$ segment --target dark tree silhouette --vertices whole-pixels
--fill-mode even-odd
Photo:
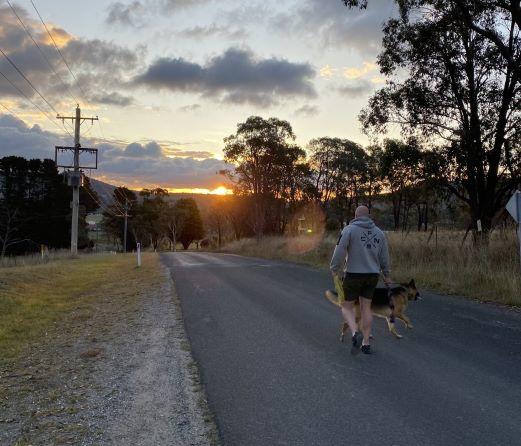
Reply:
[[[266,119],[256,116],[251,116],[243,123],[238,124],[236,134],[232,135],[224,140],[225,144],[224,152],[226,161],[235,164],[236,168],[231,177],[236,182],[236,190],[238,194],[249,195],[253,197],[254,231],[257,237],[261,237],[266,231],[282,232],[285,225],[286,218],[284,214],[286,207],[286,202],[296,197],[296,187],[300,180],[304,171],[305,151],[294,144],[295,136],[289,122],[275,118]]]
[[[64,182],[63,176],[59,174],[54,161],[50,160],[28,160],[21,157],[11,156],[0,159],[0,255],[22,254],[39,250],[41,245],[45,245],[51,248],[65,248],[70,246],[70,230],[71,212],[70,208],[71,190]],[[86,213],[97,208],[95,192],[91,188],[88,179],[80,194],[79,247],[86,247],[88,243],[85,218]]]
[[[361,115],[364,128],[385,132],[387,124],[398,123],[406,133],[435,141],[446,159],[444,174],[441,178],[452,193],[468,205],[474,226],[479,219],[486,234],[492,228],[494,218],[520,180],[521,112],[521,8],[518,0],[396,0],[400,13],[399,18],[390,18],[384,27],[383,50],[378,60],[382,73],[388,77],[387,85],[373,96],[367,109]],[[355,0],[343,0],[348,7],[365,7],[369,1]]]
[[[188,198],[181,198],[175,204],[175,212],[181,216],[179,226],[177,229],[177,240],[182,244],[184,249],[188,249],[192,242],[203,239],[205,234],[203,224],[199,210],[194,199]]]

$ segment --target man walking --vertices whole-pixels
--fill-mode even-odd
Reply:
[[[372,323],[371,301],[381,273],[383,273],[384,282],[387,287],[391,285],[389,262],[389,256],[387,240],[383,231],[378,228],[370,217],[369,209],[365,206],[361,206],[356,209],[355,218],[344,228],[334,251],[330,266],[341,306],[342,315],[352,332],[352,344],[351,353],[356,354],[360,351],[366,354],[371,354],[370,339]],[[362,335],[356,322],[354,303],[358,298],[360,302],[362,329]]]

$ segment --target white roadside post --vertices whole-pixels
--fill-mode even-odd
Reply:
[[[137,243],[137,266],[140,267],[141,267],[141,248],[140,243]]]
[[[521,260],[521,191],[517,190],[514,194],[510,199],[506,206],[507,210],[517,223],[518,225],[518,236],[520,251],[520,262]]]

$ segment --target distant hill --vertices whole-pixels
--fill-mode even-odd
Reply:
[[[173,202],[183,198],[193,198],[201,210],[206,210],[220,197],[217,195],[190,193],[171,193],[169,196],[169,200]],[[116,186],[91,178],[90,180],[92,187],[99,197],[101,202],[108,205],[111,205],[113,201],[113,192],[116,188]],[[134,191],[137,195],[140,192],[134,189]]]
[[[90,177],[90,182],[93,189],[97,194],[100,198],[103,203],[112,204],[113,200],[113,192],[116,187],[108,183],[103,182]]]

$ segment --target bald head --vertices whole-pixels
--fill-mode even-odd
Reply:
[[[355,212],[355,218],[364,217],[369,216],[369,209],[367,206],[363,206],[363,205],[357,208]]]

